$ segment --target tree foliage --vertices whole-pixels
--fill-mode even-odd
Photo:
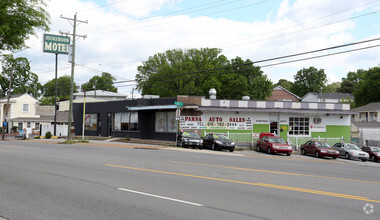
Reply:
[[[361,79],[356,86],[354,92],[353,92],[355,99],[355,105],[358,107],[373,102],[379,102],[380,100],[380,67],[375,67],[365,71],[362,70],[358,71],[361,75]]]
[[[270,93],[272,88],[272,84],[262,72],[259,67],[255,67],[249,59],[245,61],[238,57],[229,61],[225,56],[221,54],[221,49],[213,48],[204,48],[200,49],[193,49],[185,50],[179,49],[169,50],[164,53],[158,53],[151,57],[140,66],[138,66],[138,73],[136,76],[137,88],[143,95],[148,94],[160,95],[162,97],[173,97],[177,95],[191,95],[206,96],[211,88],[217,89],[217,98],[236,99],[241,99],[242,96],[248,95],[256,99],[265,99]]]
[[[21,57],[17,58],[14,58],[13,55],[4,55],[2,63],[2,74],[0,77],[0,81],[1,91],[0,96],[4,98],[9,91],[10,76],[12,77],[11,90],[11,94],[22,94],[27,93],[36,98],[40,96],[43,88],[39,82],[38,77],[35,73],[31,72],[29,62],[26,58]]]
[[[364,78],[366,74],[366,71],[361,69],[359,69],[355,72],[351,72],[347,73],[347,77],[342,79],[342,82],[340,87],[337,91],[337,92],[344,93],[348,93],[353,94],[354,91],[356,86]]]
[[[58,101],[62,101],[69,100],[70,98],[70,93],[71,77],[67,75],[64,75],[64,76],[57,78],[57,99]],[[43,98],[44,103],[50,104],[54,104],[55,90],[55,79],[52,79],[44,84],[43,86],[44,90],[44,100]],[[76,85],[74,82],[74,90],[73,88],[74,93],[77,92]]]
[[[293,82],[289,81],[285,79],[281,79],[277,82],[279,83],[274,84],[274,87],[280,86],[288,90],[289,91],[291,91],[292,90]]]
[[[314,67],[313,67],[306,68],[302,68],[304,69],[298,71],[296,75],[294,77],[295,80],[291,91],[302,98],[305,95],[309,92],[319,92],[324,88],[326,83],[327,83],[327,77],[323,69],[319,69],[319,70]]]
[[[29,37],[31,35],[35,35],[35,29],[41,29],[48,32],[50,23],[48,14],[44,8],[45,4],[45,0],[0,0],[0,51],[7,50],[16,50],[25,47],[25,42]]]
[[[93,77],[87,82],[81,85],[83,91],[91,91],[96,89],[97,90],[101,90],[113,92],[117,92],[118,90],[114,85],[114,81],[116,80],[110,73],[104,72],[100,75],[102,76],[97,76],[97,75]]]

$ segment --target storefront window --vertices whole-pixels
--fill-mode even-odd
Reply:
[[[171,132],[173,133],[177,131],[177,124],[175,112],[156,112],[155,119],[155,132]]]
[[[86,114],[85,117],[85,130],[96,130],[97,128],[97,114]]]
[[[292,135],[309,135],[309,118],[299,117],[290,117],[289,120],[289,128],[290,126],[289,134]]]
[[[139,130],[138,121],[138,113],[136,112],[126,112],[122,113],[115,113],[114,116],[114,123],[113,128],[114,130],[131,131],[137,131]]]

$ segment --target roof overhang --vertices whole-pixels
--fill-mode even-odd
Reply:
[[[128,107],[127,106],[128,110],[132,111],[147,110],[153,110],[170,109],[176,109],[180,107],[181,106],[175,105],[157,105],[153,106],[149,106],[133,107]]]
[[[270,109],[247,108],[228,108],[208,107],[199,107],[198,111],[199,110],[204,111],[223,111],[244,112],[252,112],[273,113],[294,113],[298,114],[319,115],[328,114],[335,115],[347,115],[358,114],[357,112],[338,110],[320,110],[300,109],[278,109],[274,108]]]

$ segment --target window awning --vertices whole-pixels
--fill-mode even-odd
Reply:
[[[175,105],[157,105],[155,106],[149,106],[133,107],[128,107],[128,110],[132,111],[145,110],[152,110],[169,109],[176,109],[180,107],[181,106]]]

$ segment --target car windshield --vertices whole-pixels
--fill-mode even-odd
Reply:
[[[227,136],[223,135],[213,135],[214,138],[218,140],[230,140]]]
[[[353,144],[348,144],[344,147],[347,149],[356,150],[360,150],[359,147]]]
[[[275,143],[286,144],[286,142],[281,138],[270,137],[269,140],[270,143]]]
[[[183,131],[182,136],[186,137],[199,138],[201,137],[197,134],[199,133],[193,132],[184,132]]]
[[[380,148],[375,147],[371,147],[371,151],[376,152],[380,152]]]
[[[315,142],[316,147],[327,148],[331,148],[331,147],[328,143],[324,142]]]

